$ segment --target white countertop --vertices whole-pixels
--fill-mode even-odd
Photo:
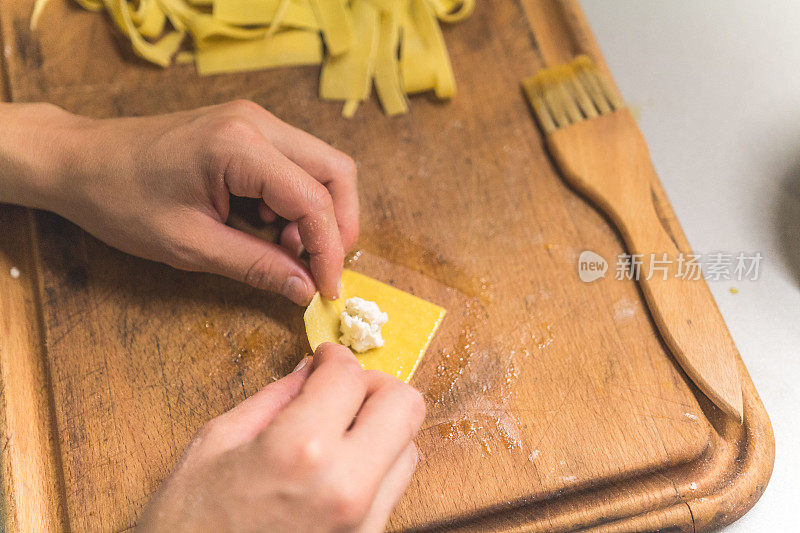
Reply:
[[[800,3],[795,0],[757,2],[745,0],[674,0],[667,2],[631,0],[581,0],[606,59],[627,102],[640,113],[639,120],[657,170],[688,239],[696,252],[762,253],[760,276],[756,281],[716,281],[709,284],[770,416],[776,438],[776,459],[772,478],[762,498],[748,514],[725,530],[732,532],[771,532],[796,530],[796,515],[800,501],[800,422],[795,419],[800,403],[800,353],[800,98]]]

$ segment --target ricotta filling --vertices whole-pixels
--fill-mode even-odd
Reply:
[[[388,320],[388,314],[381,311],[378,305],[374,302],[357,297],[353,297],[346,300],[345,309],[340,316],[340,342],[344,345],[348,346],[354,351],[359,353],[384,346],[384,341],[381,332],[381,328]]]

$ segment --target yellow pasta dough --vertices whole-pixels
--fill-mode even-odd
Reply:
[[[405,382],[409,381],[446,313],[445,309],[427,301],[361,274],[345,269],[342,276],[342,291],[339,299],[332,301],[325,300],[317,293],[303,315],[310,346],[314,349],[323,342],[339,343],[340,333],[340,315],[344,308],[345,300],[355,296],[376,302],[382,311],[388,313],[389,321],[381,327],[385,345],[357,355],[364,369],[376,369],[392,375]]]
[[[74,0],[90,12],[104,10],[129,40],[135,53],[146,60],[163,67],[193,59],[200,75],[323,63],[320,79],[320,98],[344,102],[342,115],[352,117],[361,102],[369,98],[374,84],[385,113],[390,116],[405,113],[408,108],[406,94],[431,91],[443,99],[455,96],[455,80],[439,22],[457,22],[470,15],[475,6],[475,0]],[[48,0],[34,0],[30,28],[36,27]],[[189,35],[193,49],[184,49]]]
[[[256,40],[233,41],[218,45],[199,48],[196,53],[196,63],[199,74],[215,74],[219,73],[262,69],[266,68],[291,65],[312,65],[322,63],[322,43],[319,34],[300,30],[283,31],[272,37],[265,36]]]
[[[350,13],[346,0],[311,0],[311,5],[316,14],[326,43],[330,51],[331,55],[335,56],[346,52],[349,50],[352,33],[352,25]]]
[[[234,25],[254,26],[259,25],[271,25],[278,21],[280,26],[293,28],[318,30],[319,26],[316,16],[308,1],[303,2],[296,0],[215,0],[213,4],[213,17],[219,21]]]
[[[330,56],[326,61],[321,72],[320,87],[321,98],[335,100],[344,100],[347,106],[343,114],[347,117],[352,116],[358,103],[367,99],[370,93],[375,65],[375,59],[378,47],[379,11],[366,0],[352,0],[352,32],[356,37],[347,53],[336,56]]]
[[[389,116],[407,113],[408,108],[405,94],[403,91],[396,57],[400,34],[399,16],[391,12],[383,12],[380,19],[379,40],[375,65],[374,84],[385,113]]]

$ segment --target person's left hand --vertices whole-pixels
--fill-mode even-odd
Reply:
[[[354,245],[358,235],[358,201],[355,164],[351,158],[313,136],[286,124],[253,102],[241,101],[159,116],[96,120],[74,115],[47,104],[0,104],[0,169],[5,176],[0,188],[0,199],[51,210],[75,222],[105,242],[128,253],[169,264],[177,268],[221,274],[285,296],[299,304],[307,304],[316,290],[329,299],[337,297],[345,250]],[[225,225],[231,195],[260,199],[260,215],[268,222],[279,216],[288,220],[278,246]],[[310,273],[298,258],[304,248],[309,253]]]

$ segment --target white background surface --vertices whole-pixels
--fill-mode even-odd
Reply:
[[[800,3],[795,0],[775,1],[687,0],[581,0],[611,70],[627,102],[640,111],[639,123],[647,140],[656,169],[695,252],[761,252],[764,256],[758,281],[716,281],[709,284],[771,418],[776,440],[776,460],[772,477],[763,497],[748,514],[725,530],[729,532],[796,531],[800,505],[800,421],[796,413],[800,407],[800,307]]]

